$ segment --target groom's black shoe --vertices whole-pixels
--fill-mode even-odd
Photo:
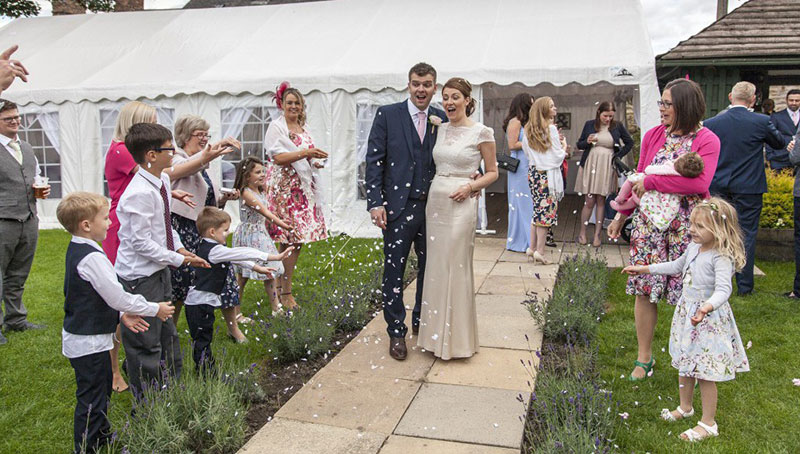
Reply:
[[[389,352],[391,357],[397,360],[405,360],[407,356],[407,349],[404,337],[390,337],[390,347]]]

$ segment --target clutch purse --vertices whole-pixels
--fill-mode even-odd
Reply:
[[[497,156],[497,163],[498,167],[507,171],[515,173],[517,170],[520,163],[520,160],[509,155],[502,154]]]

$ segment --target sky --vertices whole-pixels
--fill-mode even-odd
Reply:
[[[656,55],[666,52],[675,46],[681,41],[687,39],[715,21],[717,0],[641,0],[645,17],[650,35],[653,49]],[[166,9],[182,7],[189,0],[144,0],[145,9]],[[38,0],[42,8],[41,15],[50,15],[52,9],[49,1]],[[743,4],[747,0],[729,0],[729,11]],[[0,27],[8,23],[10,19],[0,17]]]

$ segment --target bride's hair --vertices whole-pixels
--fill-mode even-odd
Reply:
[[[466,108],[466,115],[471,116],[475,109],[475,100],[471,95],[472,89],[472,85],[466,80],[462,78],[451,78],[443,85],[442,91],[446,88],[454,89],[460,92],[465,98],[469,98]]]
[[[529,119],[524,128],[526,137],[529,145],[533,150],[540,152],[546,152],[552,144],[549,131],[549,127],[551,123],[550,114],[550,105],[552,102],[552,98],[546,96],[536,99],[531,108],[529,114]]]

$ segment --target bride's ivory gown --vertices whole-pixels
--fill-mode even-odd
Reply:
[[[420,329],[417,345],[444,359],[469,357],[478,352],[477,318],[474,295],[473,256],[478,203],[476,198],[469,198],[459,203],[448,197],[452,192],[471,181],[470,176],[479,168],[481,157],[478,145],[485,142],[494,142],[493,130],[479,123],[468,126],[454,127],[445,122],[440,127],[436,144],[433,151],[436,173],[430,188],[426,210],[426,243],[427,263],[424,277]]]

